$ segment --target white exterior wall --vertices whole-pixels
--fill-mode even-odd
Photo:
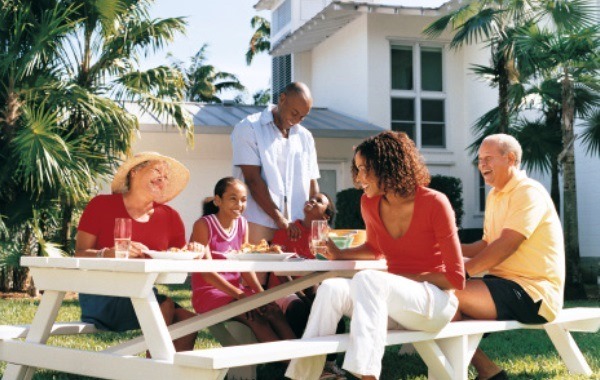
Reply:
[[[310,82],[314,100],[314,107],[326,107],[336,112],[366,121],[368,115],[367,110],[367,47],[366,16],[361,16],[318,45],[312,52],[312,78],[294,77],[295,80]]]
[[[312,72],[313,64],[312,51],[305,52],[297,53],[292,55],[292,81],[300,81],[304,83],[311,89],[313,97],[314,106],[322,106],[318,104],[320,100],[314,93],[312,77],[313,77]]]
[[[597,156],[591,156],[587,154],[579,139],[575,146],[576,162],[577,200],[580,253],[581,257],[595,257],[600,258],[600,205],[599,198],[596,192],[600,183],[600,158]],[[581,135],[582,130],[577,127],[575,133]]]

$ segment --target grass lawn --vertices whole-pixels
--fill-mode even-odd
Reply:
[[[488,355],[507,371],[511,379],[534,379],[538,380],[547,379],[563,380],[588,379],[589,377],[570,375],[543,331],[531,331],[519,330],[492,334],[481,342],[481,346]],[[425,366],[418,355],[398,356],[399,346],[391,346],[386,349],[381,380],[418,379],[427,379]],[[50,337],[50,344],[90,350],[100,350],[117,342],[139,335],[138,331],[130,333],[102,333],[84,337],[80,336],[72,336]],[[26,324],[31,322],[39,302],[37,299],[13,299],[0,301],[0,324]],[[591,379],[600,379],[600,332],[591,334],[587,333],[573,333],[574,337],[594,372]],[[185,307],[191,309],[189,291],[183,286],[171,286],[159,288]],[[79,305],[77,300],[66,300],[58,315],[59,321],[75,321],[79,319]],[[283,379],[283,367],[276,365],[264,365],[259,367],[259,378],[267,380]],[[81,379],[81,376],[67,374],[44,370],[38,370],[33,379]],[[196,344],[197,348],[214,346],[218,345],[207,331],[201,331]],[[596,301],[568,302],[567,307],[581,306],[600,307],[600,302]],[[6,363],[0,361],[0,377],[3,373]]]

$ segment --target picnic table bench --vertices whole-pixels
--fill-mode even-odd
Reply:
[[[388,332],[386,345],[395,345],[411,343],[428,367],[430,379],[445,380],[467,379],[468,365],[484,333],[496,332],[520,329],[544,329],[571,373],[591,376],[592,371],[569,332],[597,332],[600,327],[600,308],[578,308],[563,309],[555,321],[541,325],[528,325],[513,321],[490,321],[476,320],[452,322],[437,333],[405,330],[392,330]],[[267,357],[271,362],[346,351],[350,342],[348,333],[327,336],[256,344],[176,353],[173,362],[178,365],[210,369],[222,369],[240,366],[246,366],[264,362]]]

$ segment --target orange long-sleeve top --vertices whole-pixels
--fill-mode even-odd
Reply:
[[[413,216],[408,229],[403,236],[395,239],[389,234],[381,219],[379,211],[382,196],[369,198],[364,194],[361,199],[361,209],[366,228],[367,238],[366,243],[378,255],[386,258],[389,272],[397,274],[408,273],[412,274],[431,273],[444,273],[449,282],[457,289],[463,289],[465,277],[463,258],[457,233],[454,212],[446,196],[440,192],[424,187],[419,187],[416,192]]]

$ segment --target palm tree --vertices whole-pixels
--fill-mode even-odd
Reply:
[[[21,254],[30,254],[39,251],[47,253],[54,249],[47,241],[45,232],[52,227],[52,219],[43,217],[50,215],[55,207],[53,201],[61,191],[78,194],[81,188],[78,184],[86,180],[85,174],[73,169],[70,152],[76,147],[60,138],[65,133],[58,125],[63,116],[51,107],[51,98],[65,88],[55,74],[55,57],[68,32],[76,23],[75,7],[51,1],[39,2],[0,0],[0,17],[0,76],[0,163],[2,170],[0,177],[0,218],[2,226],[0,237],[0,288],[6,289],[12,281],[12,288],[20,289],[24,283],[25,272],[14,269]]]
[[[223,101],[218,95],[226,91],[231,90],[242,92],[246,89],[240,82],[236,75],[226,72],[220,71],[212,65],[207,63],[207,54],[208,44],[203,44],[196,54],[192,57],[190,65],[186,68],[181,61],[175,61],[174,65],[184,72],[186,77],[186,99],[190,101],[213,103],[222,103]]]
[[[249,46],[246,55],[246,59],[247,65],[250,65],[255,56],[260,53],[269,51],[271,47],[270,40],[270,33],[271,29],[270,22],[263,18],[259,16],[254,16],[251,20],[251,27],[255,30],[249,42]]]
[[[576,137],[574,133],[574,120],[576,115],[575,98],[575,86],[585,86],[596,92],[600,91],[600,81],[597,74],[600,69],[600,61],[598,53],[600,49],[600,27],[591,18],[588,22],[575,24],[564,23],[558,24],[557,30],[551,30],[534,26],[524,30],[517,40],[517,47],[523,51],[524,64],[534,67],[542,74],[558,76],[561,87],[561,126],[563,150],[559,156],[563,171],[564,215],[565,246],[567,258],[567,286],[571,288],[581,288],[581,273],[579,267],[580,257],[579,253],[575,164],[574,142]],[[590,112],[598,105],[597,101],[588,108]],[[588,133],[588,139],[595,135]]]
[[[264,90],[259,90],[257,91],[252,95],[253,99],[253,104],[256,105],[266,105],[270,102],[271,98],[269,89],[262,89]]]
[[[130,0],[88,0],[75,2],[55,0],[34,2],[18,0],[1,0],[0,37],[4,54],[0,60],[0,96],[2,115],[1,159],[5,170],[0,179],[0,212],[5,218],[6,226],[25,231],[21,246],[44,252],[57,247],[44,243],[51,233],[58,231],[63,247],[67,247],[73,210],[95,191],[95,181],[109,176],[124,153],[129,150],[133,132],[138,128],[138,121],[122,107],[125,101],[137,102],[141,107],[174,120],[176,125],[185,132],[191,143],[193,136],[190,118],[178,102],[184,99],[184,78],[178,70],[163,66],[144,71],[137,70],[139,55],[153,52],[184,30],[185,23],[181,18],[151,19],[148,14],[149,2]]]
[[[561,84],[556,76],[545,78],[539,83],[535,75],[527,84],[528,89],[523,97],[521,110],[538,110],[542,112],[543,117],[539,117],[532,121],[526,117],[519,120],[515,127],[515,135],[523,147],[523,162],[526,170],[532,170],[551,175],[551,189],[550,193],[557,210],[560,212],[560,191],[559,187],[560,165],[558,159],[560,154],[564,149],[561,130],[562,100]],[[593,125],[590,115],[600,100],[600,94],[581,82],[582,85],[576,87],[574,96],[575,104],[575,115],[583,121],[589,120],[589,125]],[[593,128],[588,139],[584,140],[584,146],[593,147],[594,142]],[[596,143],[600,142],[599,135]]]

